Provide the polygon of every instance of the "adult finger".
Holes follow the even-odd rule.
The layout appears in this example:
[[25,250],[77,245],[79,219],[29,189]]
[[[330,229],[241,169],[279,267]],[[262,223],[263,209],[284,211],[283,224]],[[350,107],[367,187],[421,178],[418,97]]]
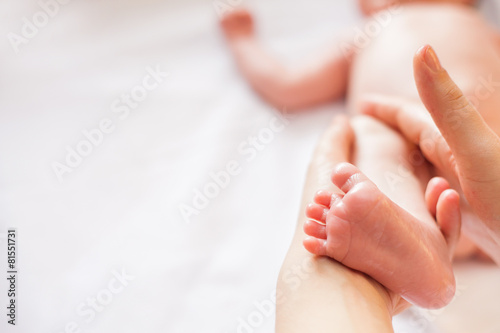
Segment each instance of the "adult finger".
[[500,161],[500,141],[498,137],[485,122],[477,110],[467,99],[442,66],[434,50],[428,45],[421,48],[414,57],[414,74],[420,97],[449,146],[456,160],[459,169],[463,176],[474,181],[489,181],[498,179],[499,174],[491,174],[491,171],[496,169],[491,166],[497,166]]
[[365,114],[373,116],[396,129],[411,142],[419,146],[424,156],[447,176],[457,178],[457,172],[453,157],[450,148],[431,118],[423,106],[409,101],[381,96],[371,95],[363,103],[360,110]]

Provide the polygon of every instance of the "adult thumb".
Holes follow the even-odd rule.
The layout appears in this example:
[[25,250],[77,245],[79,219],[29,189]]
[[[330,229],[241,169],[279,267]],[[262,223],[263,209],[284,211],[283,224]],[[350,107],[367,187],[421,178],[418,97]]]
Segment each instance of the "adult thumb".
[[497,172],[500,161],[500,139],[489,127],[476,109],[467,99],[442,66],[434,50],[428,45],[421,48],[414,57],[414,74],[418,91],[421,99],[450,148],[452,152],[459,171],[462,177],[476,182],[495,181],[500,177]]

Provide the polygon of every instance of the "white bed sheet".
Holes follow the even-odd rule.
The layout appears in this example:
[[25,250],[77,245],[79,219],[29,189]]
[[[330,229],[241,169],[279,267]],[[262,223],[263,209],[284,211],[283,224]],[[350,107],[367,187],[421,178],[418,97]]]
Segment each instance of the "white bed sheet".
[[[17,228],[19,261],[17,327],[6,325],[5,310],[0,313],[2,332],[202,332],[271,332],[274,326],[274,313],[265,307],[274,292],[278,272],[292,236],[304,175],[315,142],[334,112],[342,112],[342,103],[328,105],[288,121],[283,131],[275,132],[256,154],[238,150],[252,135],[269,135],[269,122],[278,115],[249,89],[232,62],[217,25],[217,13],[211,0],[162,1],[158,0],[68,1],[15,53],[7,37],[0,40],[0,178],[1,268],[6,272],[6,229]],[[259,33],[269,46],[293,61],[326,43],[359,18],[353,1],[307,1],[221,0],[230,5],[241,1],[256,13]],[[462,270],[466,286],[453,305],[436,315],[407,314],[397,319],[398,332],[500,332],[494,325],[498,312],[487,302],[500,293],[497,268],[481,266]],[[198,215],[185,219],[178,208],[192,202],[196,191],[211,181],[210,174],[222,171],[230,161],[237,161],[241,169]],[[115,126],[80,164],[59,180],[53,169],[54,162],[64,163],[69,148],[76,149],[86,139],[82,131],[94,130],[106,118]],[[30,20],[41,11],[37,2],[7,0],[0,3],[0,36],[21,32],[24,16]],[[113,103],[142,83],[150,71],[158,68],[169,75],[126,115],[113,112]],[[474,299],[474,320],[456,314],[451,310],[469,311]],[[1,305],[7,302],[5,278],[0,284]],[[243,328],[250,321],[255,327]]]

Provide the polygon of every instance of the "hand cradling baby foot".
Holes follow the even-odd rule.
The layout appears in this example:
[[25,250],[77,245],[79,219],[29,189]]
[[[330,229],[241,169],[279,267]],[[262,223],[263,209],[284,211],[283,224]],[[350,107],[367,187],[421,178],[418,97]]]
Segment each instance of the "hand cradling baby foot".
[[455,281],[451,265],[451,256],[460,232],[460,211],[458,194],[446,186],[433,186],[428,189],[428,203],[434,202],[433,212],[439,225],[431,225],[423,223],[391,201],[370,180],[351,164],[340,163],[332,174],[332,182],[343,191],[343,196],[326,191],[319,191],[314,199],[315,203],[309,205],[306,215],[309,219],[304,226],[305,233],[311,236],[304,240],[304,247],[313,254],[330,257],[353,269],[366,273],[392,291],[414,304],[428,308],[440,308],[452,301],[455,291]]

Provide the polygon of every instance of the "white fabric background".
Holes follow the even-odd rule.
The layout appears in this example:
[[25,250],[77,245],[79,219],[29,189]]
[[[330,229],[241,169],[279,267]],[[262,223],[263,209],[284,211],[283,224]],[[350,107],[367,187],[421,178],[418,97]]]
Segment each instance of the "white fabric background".
[[[18,327],[9,328],[2,310],[1,331],[55,333],[72,331],[73,321],[80,332],[237,332],[241,321],[264,319],[251,332],[273,332],[274,313],[258,314],[258,306],[272,297],[279,269],[293,233],[304,175],[314,144],[335,112],[342,112],[342,103],[331,104],[296,117],[250,161],[237,150],[241,144],[267,127],[275,112],[251,91],[234,66],[217,25],[217,14],[211,0],[72,1],[60,7],[58,13],[16,55],[7,38],[0,38],[0,228],[1,268],[5,271],[5,233],[8,226],[19,229],[19,272]],[[331,42],[341,29],[347,29],[360,18],[354,1],[319,1],[247,0],[244,4],[252,9],[258,18],[258,32],[271,49],[293,62]],[[500,298],[499,270],[485,265],[460,266],[461,295],[448,309],[434,313],[408,313],[397,319],[398,332],[500,332],[497,307],[492,300]],[[74,148],[84,137],[81,131],[95,129],[103,118],[111,118],[116,128],[60,183],[52,169],[53,162],[64,162],[67,146]],[[187,223],[178,211],[181,204],[191,204],[195,191],[211,181],[209,173],[221,171],[230,160],[238,160],[242,169],[209,205]],[[148,67],[159,67],[170,74],[125,120],[112,111],[112,102],[142,82]],[[41,9],[36,1],[3,0],[0,4],[0,36],[21,32],[24,17],[30,18]],[[106,292],[116,273],[123,270],[133,278],[117,295]],[[107,303],[92,319],[77,312],[97,295]],[[0,304],[6,304],[6,280],[0,278]]]

